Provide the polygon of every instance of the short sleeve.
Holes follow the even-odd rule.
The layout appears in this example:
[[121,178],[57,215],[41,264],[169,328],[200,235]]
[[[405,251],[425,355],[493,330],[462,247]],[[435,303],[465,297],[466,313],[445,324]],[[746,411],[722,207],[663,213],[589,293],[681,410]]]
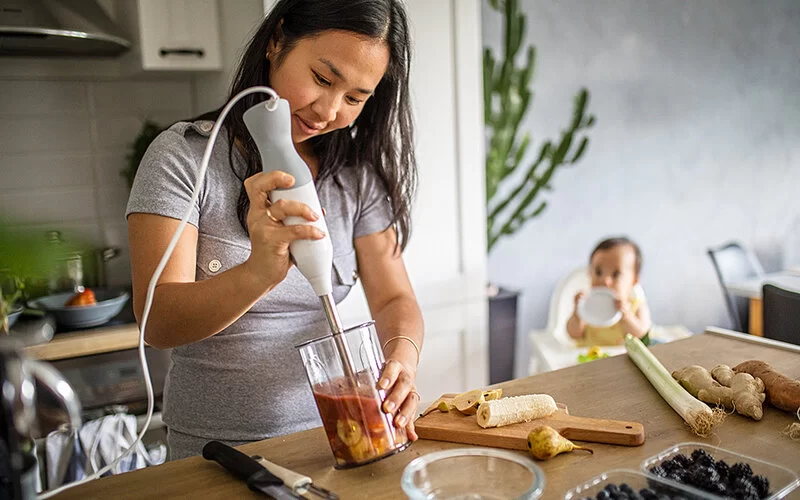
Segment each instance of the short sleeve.
[[354,226],[354,238],[384,231],[392,225],[392,212],[387,190],[382,181],[374,171],[368,168],[364,168],[359,182],[360,188],[360,208]]
[[[160,133],[151,144],[142,159],[133,184],[126,211],[126,217],[133,213],[144,213],[160,215],[176,219],[182,219],[190,202],[199,171],[199,159],[183,135],[172,128]],[[199,223],[199,197],[193,207],[188,222],[197,227]]]

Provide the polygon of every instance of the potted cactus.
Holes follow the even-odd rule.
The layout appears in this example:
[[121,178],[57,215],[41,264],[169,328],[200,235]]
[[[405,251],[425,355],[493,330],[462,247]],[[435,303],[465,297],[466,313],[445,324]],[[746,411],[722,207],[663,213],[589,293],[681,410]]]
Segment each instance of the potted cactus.
[[[536,51],[532,44],[526,47],[522,66],[517,63],[525,36],[526,18],[520,8],[518,0],[487,0],[489,5],[503,16],[503,52],[498,59],[489,46],[484,49],[483,62],[484,114],[487,137],[485,173],[487,212],[487,251],[491,251],[500,239],[511,235],[523,227],[526,222],[542,214],[548,204],[542,197],[545,192],[552,191],[552,182],[559,167],[577,163],[587,150],[590,141],[584,132],[593,126],[595,118],[587,112],[589,94],[586,89],[580,89],[575,96],[571,119],[557,140],[546,140],[542,142],[537,153],[531,156],[531,132],[520,128],[532,102],[531,82],[535,73]],[[491,384],[512,377],[514,344],[516,336],[516,304],[519,293],[489,285],[490,353]]]

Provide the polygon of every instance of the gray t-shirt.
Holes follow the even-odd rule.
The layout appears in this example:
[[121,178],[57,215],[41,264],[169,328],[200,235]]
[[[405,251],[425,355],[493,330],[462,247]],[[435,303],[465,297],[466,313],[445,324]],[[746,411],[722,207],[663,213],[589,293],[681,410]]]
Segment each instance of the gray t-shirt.
[[[246,313],[229,327],[212,337],[174,349],[165,389],[163,418],[170,430],[203,438],[236,441],[258,440],[304,430],[321,424],[296,345],[329,332],[320,302],[307,280],[293,267],[284,281],[262,298]],[[237,217],[236,206],[245,170],[243,157],[234,150],[233,172],[228,157],[228,141],[223,129],[217,138],[207,172],[189,222],[198,228],[196,279],[203,280],[243,263],[250,254],[250,242]],[[354,238],[385,230],[391,223],[391,213],[386,191],[376,174],[367,168],[347,167],[334,178],[328,177],[317,186],[334,250],[333,291],[337,303],[345,297],[357,279]],[[190,201],[212,122],[199,121],[193,123],[179,122],[158,136],[150,146],[141,163],[130,196],[126,213],[149,213],[180,219]]]

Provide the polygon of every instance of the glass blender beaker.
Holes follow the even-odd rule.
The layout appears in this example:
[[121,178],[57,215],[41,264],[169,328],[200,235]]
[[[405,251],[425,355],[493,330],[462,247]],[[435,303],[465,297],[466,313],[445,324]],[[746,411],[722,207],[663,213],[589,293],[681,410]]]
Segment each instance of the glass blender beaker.
[[[410,444],[405,429],[394,426],[393,415],[384,413],[381,407],[386,395],[377,385],[384,363],[384,359],[373,321],[346,330],[338,335],[345,346],[353,365],[349,371],[345,369],[346,357],[344,360],[332,334],[297,345],[336,463],[335,468],[347,468],[370,463],[405,449]],[[347,377],[348,373],[354,374],[353,378]]]

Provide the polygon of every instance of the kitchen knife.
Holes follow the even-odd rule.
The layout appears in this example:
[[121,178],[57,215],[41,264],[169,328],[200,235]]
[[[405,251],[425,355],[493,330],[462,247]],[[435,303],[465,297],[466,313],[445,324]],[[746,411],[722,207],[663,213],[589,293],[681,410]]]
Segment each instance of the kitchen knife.
[[211,441],[203,447],[203,457],[217,462],[240,479],[244,480],[250,489],[254,491],[264,493],[277,500],[305,499],[295,493],[291,489],[284,485],[282,480],[270,472],[259,463],[243,453],[227,445],[217,441]]
[[281,479],[287,487],[291,488],[297,493],[303,493],[308,492],[327,500],[338,500],[339,497],[335,494],[324,488],[314,485],[311,478],[282,467],[258,455],[254,455],[250,458],[259,462],[262,466]]

